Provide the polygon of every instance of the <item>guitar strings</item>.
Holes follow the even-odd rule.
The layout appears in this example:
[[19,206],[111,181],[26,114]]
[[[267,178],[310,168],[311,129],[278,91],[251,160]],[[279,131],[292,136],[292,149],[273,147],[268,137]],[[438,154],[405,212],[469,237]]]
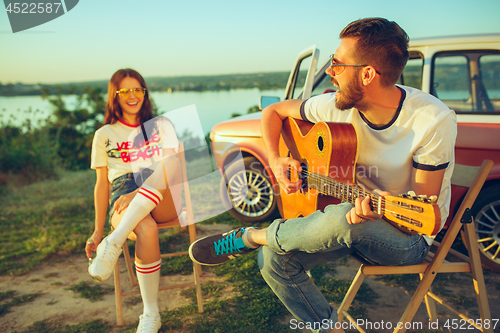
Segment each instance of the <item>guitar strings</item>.
[[[367,192],[358,187],[357,187],[328,178],[324,175],[313,173],[309,173],[309,179],[322,182],[322,184],[318,183],[313,183],[319,187],[315,189],[321,192],[321,186],[318,185],[323,185],[323,190],[325,184],[334,186],[329,188],[331,192],[326,194],[334,193],[336,197],[349,201],[350,198],[353,202],[357,198],[365,197],[368,195],[372,204],[372,208],[379,208],[377,210],[379,214],[383,215],[386,213],[390,213],[396,216],[402,217],[401,212],[399,212],[389,209],[388,206],[394,206],[394,203],[385,199],[383,196],[381,196]],[[353,190],[349,191],[349,188]]]
[[[330,191],[325,194],[336,194],[332,196],[339,198],[352,203],[357,198],[362,198],[368,196],[370,197],[370,201],[372,205],[372,208],[376,209],[379,214],[383,215],[386,213],[390,213],[396,216],[400,216],[400,213],[390,209],[389,206],[393,205],[392,201],[387,201],[384,197],[374,194],[365,191],[357,187],[327,178],[322,178],[325,176],[317,176],[313,173],[311,173],[308,178],[314,181],[319,181],[323,184],[313,183],[318,187],[312,187],[322,193],[324,189],[324,185],[332,185],[329,188]],[[348,191],[350,187],[352,190]]]
[[[398,217],[403,217],[401,214],[388,208],[387,206],[392,206],[394,203],[385,199],[383,196],[367,192],[360,188],[330,178],[324,175],[309,172],[307,169],[301,172],[303,178],[311,179],[313,184],[318,186],[315,189],[322,193],[328,194],[333,193],[331,195],[340,199],[347,201],[351,200],[352,201],[357,198],[369,196],[373,207],[372,208],[377,208],[378,214],[384,215],[390,213]],[[329,192],[325,190],[325,185],[330,185],[328,188]],[[418,221],[411,218],[408,219],[418,222]],[[409,220],[404,222],[412,224]],[[311,182],[307,181],[309,185]]]
[[[346,200],[347,201],[355,199],[361,197],[365,197],[368,195],[375,208],[380,207],[379,214],[384,214],[385,212],[394,214],[399,215],[398,213],[387,208],[386,204],[388,203],[384,197],[374,194],[365,191],[357,187],[337,181],[320,174],[312,173],[307,170],[302,170],[302,175],[308,178],[317,181],[319,181],[323,184],[315,184],[318,185],[323,185],[323,186],[318,186],[317,190],[321,192],[321,187],[324,189],[324,185],[331,185],[328,189],[333,190],[333,194],[338,194],[338,197]],[[337,189],[341,191],[340,194]],[[349,189],[353,189],[350,192]],[[351,195],[349,199],[349,194]]]

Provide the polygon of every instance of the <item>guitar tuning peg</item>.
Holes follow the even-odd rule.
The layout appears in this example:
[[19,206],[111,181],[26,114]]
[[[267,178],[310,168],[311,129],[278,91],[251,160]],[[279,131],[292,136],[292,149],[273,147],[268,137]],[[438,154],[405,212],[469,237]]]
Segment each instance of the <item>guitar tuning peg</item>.
[[418,198],[415,192],[413,191],[408,191],[408,197],[414,200],[418,200]]
[[432,196],[428,199],[430,203],[435,203],[437,201],[437,197],[438,196],[434,195]]
[[427,203],[428,201],[428,199],[426,195],[419,195],[418,198],[419,201]]

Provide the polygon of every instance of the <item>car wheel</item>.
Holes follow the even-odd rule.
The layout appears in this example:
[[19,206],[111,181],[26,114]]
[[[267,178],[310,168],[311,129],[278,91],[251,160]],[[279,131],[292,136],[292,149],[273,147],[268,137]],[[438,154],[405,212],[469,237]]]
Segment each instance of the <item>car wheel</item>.
[[241,163],[232,163],[225,169],[220,188],[222,198],[228,206],[230,214],[240,221],[248,223],[253,223],[262,222],[274,218],[277,214],[277,199],[274,194],[271,181],[267,175],[261,163],[254,157],[245,157],[243,161],[245,169],[241,170]]
[[476,236],[483,266],[495,272],[500,272],[500,185],[495,185],[487,188],[480,193],[472,209],[472,214],[475,222]]

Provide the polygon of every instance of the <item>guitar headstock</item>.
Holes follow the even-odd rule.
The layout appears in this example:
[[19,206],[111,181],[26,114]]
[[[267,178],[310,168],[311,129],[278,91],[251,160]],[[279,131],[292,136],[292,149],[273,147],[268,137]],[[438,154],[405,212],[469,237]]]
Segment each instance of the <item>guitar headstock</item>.
[[402,198],[410,199],[426,203],[435,203],[437,200],[437,196],[433,195],[433,196],[428,197],[425,195],[419,195],[418,197],[414,191],[408,191],[407,194],[402,194],[398,196]]
[[441,219],[439,207],[434,203],[438,198],[432,195],[429,199],[425,196],[417,196],[412,190],[409,193],[401,195],[397,197],[391,196],[384,196],[385,202],[385,211],[384,218],[394,224],[401,229],[406,229],[407,228],[419,233],[427,235],[435,235],[439,231],[441,224]]

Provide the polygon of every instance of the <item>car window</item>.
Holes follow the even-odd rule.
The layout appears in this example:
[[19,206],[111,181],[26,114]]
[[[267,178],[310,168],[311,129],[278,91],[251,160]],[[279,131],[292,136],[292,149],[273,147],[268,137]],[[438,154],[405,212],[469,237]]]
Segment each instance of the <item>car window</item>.
[[422,89],[422,81],[423,63],[423,59],[421,53],[411,53],[409,59],[401,77],[398,83],[407,86],[419,89]]
[[458,113],[481,113],[500,112],[500,100],[499,96],[500,54],[491,54],[491,51],[459,51],[455,52],[447,52],[437,53],[433,59],[432,72],[431,93],[444,102],[445,104]]
[[326,93],[330,93],[336,91],[338,88],[334,86],[332,82],[330,80],[330,76],[323,73],[322,72],[322,77],[320,81],[316,84],[310,96],[314,96]]
[[309,56],[301,61],[299,67],[299,73],[293,90],[293,94],[292,98],[297,98],[301,97],[299,95],[303,88],[305,84],[306,77],[311,64],[312,58],[313,57]]
[[470,92],[469,85],[468,62],[466,57],[462,55],[444,55],[435,58],[434,65],[434,77],[432,89],[432,94],[444,101],[463,101],[465,104],[469,99]]
[[482,55],[479,59],[479,66],[483,84],[488,98],[491,104],[492,108],[495,112],[500,112],[500,55],[498,54]]

